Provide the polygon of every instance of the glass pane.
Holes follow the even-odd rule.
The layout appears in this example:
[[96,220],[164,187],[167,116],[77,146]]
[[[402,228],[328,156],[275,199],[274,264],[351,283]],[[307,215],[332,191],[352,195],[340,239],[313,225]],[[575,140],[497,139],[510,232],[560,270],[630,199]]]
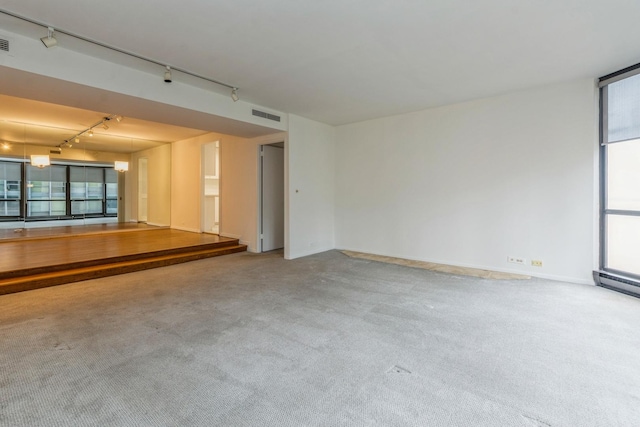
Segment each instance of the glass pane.
[[90,200],[86,201],[86,211],[85,213],[97,214],[101,214],[102,212],[102,200]]
[[640,275],[640,234],[640,217],[631,216],[607,215],[607,267],[613,269],[635,274]]
[[0,201],[0,216],[8,216],[15,217],[20,215],[20,202],[16,201]]
[[630,210],[640,210],[640,139],[631,141],[611,144],[606,147],[607,151],[607,209]]
[[106,202],[106,213],[109,214],[117,214],[117,200],[115,199],[108,199]]
[[91,214],[102,214],[102,200],[87,200],[85,201],[72,201],[71,204],[72,215]]
[[8,181],[0,179],[0,199],[5,199],[3,200],[10,199],[18,200],[21,198],[20,191],[20,181]]
[[38,217],[61,216],[66,216],[66,205],[65,201],[29,201],[27,205],[27,215],[30,217]]
[[118,188],[118,187],[117,183],[113,184],[109,183],[107,184],[106,185],[106,197],[109,198],[117,198]]
[[50,183],[51,187],[51,199],[59,199],[64,200],[66,199],[66,195],[65,182],[52,182]]
[[621,141],[631,139],[640,138],[640,74],[608,85],[608,138],[607,142]]
[[71,198],[72,200],[81,199],[85,199],[86,197],[86,183],[82,182],[71,182],[70,185]]
[[101,199],[103,198],[104,190],[104,184],[102,183],[88,182],[87,185],[87,190],[88,198],[91,199]]
[[85,213],[85,201],[83,200],[81,201],[72,201],[71,204],[71,214],[74,215],[81,215]]

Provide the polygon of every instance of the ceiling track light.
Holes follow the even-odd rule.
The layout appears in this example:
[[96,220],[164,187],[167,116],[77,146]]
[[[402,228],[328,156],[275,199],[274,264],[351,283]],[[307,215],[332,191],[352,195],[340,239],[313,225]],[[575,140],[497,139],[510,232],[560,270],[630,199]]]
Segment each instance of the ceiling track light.
[[237,93],[238,89],[238,88],[233,87],[231,93],[231,97],[234,102],[237,102],[239,99],[239,97]]
[[51,27],[47,27],[48,32],[47,36],[40,39],[45,46],[45,47],[50,48],[55,47],[57,44],[57,40],[54,36],[54,32],[55,32],[54,28]]
[[62,146],[66,143],[68,147],[71,147],[71,140],[78,144],[80,141],[80,136],[86,134],[91,137],[93,134],[93,129],[100,125],[104,130],[108,130],[110,128],[106,123],[114,119],[119,123],[125,118],[120,115],[113,114],[108,116],[103,117],[103,119],[97,122],[85,129],[79,132],[71,138],[64,140],[64,143],[60,145]]
[[170,66],[166,65],[166,70],[164,74],[164,82],[167,83],[171,83],[172,81],[172,77],[171,70]]
[[[88,43],[143,61],[157,65],[166,67],[166,64],[119,48],[94,40],[82,36],[59,28],[57,28],[54,32]],[[51,40],[55,40],[53,32],[55,30],[47,24],[40,21],[0,9],[0,13],[38,26],[46,28],[51,31]],[[196,78],[237,91],[238,90],[237,86],[226,83],[183,69],[174,67],[173,69]],[[44,39],[48,40],[50,38],[45,36],[42,40],[45,46],[49,47]]]

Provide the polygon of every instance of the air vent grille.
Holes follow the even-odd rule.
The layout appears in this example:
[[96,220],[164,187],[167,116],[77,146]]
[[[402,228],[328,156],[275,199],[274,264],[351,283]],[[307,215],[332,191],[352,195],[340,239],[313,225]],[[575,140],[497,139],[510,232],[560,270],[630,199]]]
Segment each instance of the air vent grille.
[[0,38],[0,51],[10,52],[9,51],[9,40],[4,39]]
[[281,120],[280,116],[275,115],[254,109],[252,111],[252,115],[275,121],[280,122]]

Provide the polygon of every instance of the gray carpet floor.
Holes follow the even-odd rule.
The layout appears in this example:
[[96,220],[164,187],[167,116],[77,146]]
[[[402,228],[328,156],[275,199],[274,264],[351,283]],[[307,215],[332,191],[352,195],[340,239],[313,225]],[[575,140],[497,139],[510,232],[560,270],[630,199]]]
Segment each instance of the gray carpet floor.
[[535,279],[512,281],[464,277],[352,258],[334,251],[285,262],[279,254],[241,254],[0,297],[0,426],[544,426],[640,426],[640,299],[596,287]]

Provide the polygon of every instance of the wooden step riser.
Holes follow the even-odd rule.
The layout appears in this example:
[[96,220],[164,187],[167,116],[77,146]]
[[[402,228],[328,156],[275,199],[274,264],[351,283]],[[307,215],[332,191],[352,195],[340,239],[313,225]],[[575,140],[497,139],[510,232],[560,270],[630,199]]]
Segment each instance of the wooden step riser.
[[[145,259],[132,262],[110,263],[88,271],[81,269],[68,270],[63,272],[57,272],[47,277],[23,277],[12,280],[5,280],[5,283],[0,283],[0,295],[3,295],[76,282],[157,268],[182,263],[246,251],[246,245],[237,245],[209,251],[200,251]],[[37,276],[47,276],[42,273]]]
[[0,280],[12,279],[17,278],[31,276],[39,274],[56,272],[96,266],[105,264],[120,263],[164,256],[178,255],[192,253],[195,251],[208,250],[215,250],[227,247],[238,246],[238,240],[234,241],[206,244],[195,246],[159,250],[151,252],[139,253],[107,258],[67,263],[56,265],[3,272],[0,272]]

